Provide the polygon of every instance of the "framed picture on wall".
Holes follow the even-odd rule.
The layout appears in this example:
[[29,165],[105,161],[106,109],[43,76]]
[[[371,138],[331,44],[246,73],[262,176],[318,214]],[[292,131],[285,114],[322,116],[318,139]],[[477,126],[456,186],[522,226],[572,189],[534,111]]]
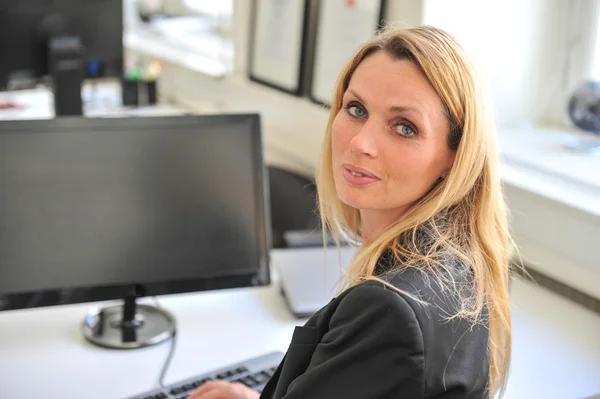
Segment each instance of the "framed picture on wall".
[[254,0],[253,34],[251,42],[249,76],[251,80],[294,95],[302,95],[303,65],[302,61],[306,45],[306,40],[308,16],[308,0]]
[[360,46],[375,35],[383,25],[385,5],[385,0],[321,0],[319,4],[317,28],[315,43],[312,79],[310,86],[310,97],[313,102],[327,106],[331,105],[334,87],[339,74],[344,66]]

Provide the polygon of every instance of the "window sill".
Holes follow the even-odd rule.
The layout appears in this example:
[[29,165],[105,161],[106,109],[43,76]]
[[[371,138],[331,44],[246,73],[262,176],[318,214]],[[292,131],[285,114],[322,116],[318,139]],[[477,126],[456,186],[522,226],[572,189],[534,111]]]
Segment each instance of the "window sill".
[[519,250],[520,257],[527,266],[543,274],[600,300],[600,265],[597,258],[597,248],[600,232],[600,157],[578,154],[566,148],[564,144],[578,134],[548,129],[504,130],[498,135],[502,160],[500,171],[510,212],[511,232]]
[[501,170],[503,181],[514,185],[587,213],[600,217],[600,160],[600,156],[593,156],[575,153],[564,146],[567,142],[576,137],[588,138],[592,135],[583,135],[563,131],[544,129],[530,129],[524,130],[516,129],[503,131],[499,135],[500,152],[503,160]]

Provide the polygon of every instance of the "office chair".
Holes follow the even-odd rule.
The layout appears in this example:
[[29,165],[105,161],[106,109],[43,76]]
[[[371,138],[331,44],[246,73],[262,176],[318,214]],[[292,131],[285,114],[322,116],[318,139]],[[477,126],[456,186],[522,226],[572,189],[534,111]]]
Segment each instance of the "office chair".
[[300,175],[296,173],[273,166],[268,167],[270,194],[271,218],[272,232],[272,248],[283,248],[288,247],[284,238],[284,232],[292,230],[311,230],[319,228],[320,223],[318,215],[316,212],[317,207],[316,196],[316,187],[315,182],[308,178]]

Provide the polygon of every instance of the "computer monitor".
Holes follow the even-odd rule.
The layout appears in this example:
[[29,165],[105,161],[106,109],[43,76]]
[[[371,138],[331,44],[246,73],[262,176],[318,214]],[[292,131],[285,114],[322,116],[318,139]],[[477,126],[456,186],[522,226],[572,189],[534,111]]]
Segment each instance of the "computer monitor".
[[51,76],[55,98],[56,115],[81,115],[81,81],[86,78],[121,77],[123,68],[123,7],[122,0],[0,0],[0,90],[15,90],[33,87],[43,77]]
[[125,299],[125,304],[92,312],[82,326],[89,341],[106,347],[133,348],[163,341],[174,332],[174,320],[168,313],[134,301],[136,297],[264,285],[269,284],[268,252],[270,241],[267,195],[268,185],[263,165],[260,123],[258,115],[223,115],[132,118],[63,118],[39,121],[9,121],[0,123],[0,310],[5,310],[118,299]]

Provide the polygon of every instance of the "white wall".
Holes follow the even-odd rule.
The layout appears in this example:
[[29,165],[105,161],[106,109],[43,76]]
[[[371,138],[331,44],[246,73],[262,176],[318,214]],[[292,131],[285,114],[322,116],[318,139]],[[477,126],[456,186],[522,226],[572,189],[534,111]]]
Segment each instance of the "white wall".
[[488,0],[424,0],[424,23],[436,26],[449,31],[461,42],[467,51],[471,55],[486,81],[494,102],[498,126],[505,128],[526,127],[535,123],[547,108],[549,97],[558,88],[560,72],[565,54],[564,23],[561,19],[567,2],[563,0],[505,0],[501,2]]
[[387,0],[387,8],[385,11],[385,22],[396,26],[407,26],[421,24],[423,20],[423,0]]

